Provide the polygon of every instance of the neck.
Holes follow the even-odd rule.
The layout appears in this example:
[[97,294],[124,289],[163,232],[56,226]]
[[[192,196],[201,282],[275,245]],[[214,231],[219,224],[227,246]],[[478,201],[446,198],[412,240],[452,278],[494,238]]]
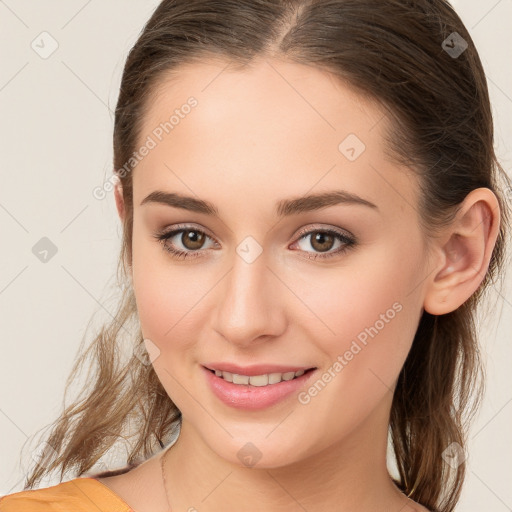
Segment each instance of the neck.
[[361,425],[340,442],[289,465],[269,468],[245,467],[222,458],[206,444],[191,424],[183,420],[179,438],[169,450],[164,462],[167,488],[171,510],[200,510],[204,512],[223,510],[236,510],[240,512],[254,510],[254,504],[258,503],[258,509],[271,512],[283,510],[317,512],[341,512],[357,510],[361,512],[383,512],[391,510],[413,511],[413,502],[409,500],[396,488],[389,475],[386,464],[387,436],[387,421],[383,426],[381,435],[376,435],[374,418]]

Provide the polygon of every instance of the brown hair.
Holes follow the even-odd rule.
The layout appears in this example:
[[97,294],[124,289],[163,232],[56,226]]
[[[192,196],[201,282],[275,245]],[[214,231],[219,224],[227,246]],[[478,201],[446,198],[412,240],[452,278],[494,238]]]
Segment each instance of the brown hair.
[[[509,221],[508,207],[498,188],[500,174],[510,190],[510,181],[497,160],[493,146],[493,121],[484,71],[473,41],[458,15],[446,0],[163,0],[145,26],[125,63],[115,116],[114,139],[114,167],[121,180],[126,211],[118,275],[122,297],[114,320],[103,326],[85,353],[80,356],[71,372],[74,377],[90,355],[97,367],[81,400],[66,408],[55,422],[48,442],[55,452],[47,453],[42,465],[35,468],[25,488],[31,488],[44,474],[61,467],[61,479],[67,469],[74,468],[80,476],[113,446],[130,421],[135,426],[128,433],[134,440],[126,463],[133,465],[156,453],[180,423],[181,413],[166,394],[151,365],[142,359],[140,326],[130,333],[130,322],[137,324],[137,309],[125,266],[131,264],[133,206],[132,201],[132,166],[126,167],[138,145],[142,123],[150,100],[162,78],[183,64],[219,57],[242,68],[257,56],[276,56],[334,73],[339,79],[385,107],[392,122],[386,136],[389,157],[418,173],[421,192],[419,208],[424,235],[432,238],[452,220],[468,192],[483,186],[495,192],[501,211],[500,229],[487,272],[478,290],[454,312],[439,316],[423,312],[410,352],[399,376],[391,409],[390,432],[399,474],[398,487],[428,509],[451,512],[459,499],[465,473],[464,461],[454,470],[442,460],[443,450],[454,441],[465,448],[468,425],[482,398],[484,382],[475,326],[476,308],[489,284],[503,275],[505,244]],[[469,46],[458,56],[449,53],[442,43],[455,31]],[[121,364],[122,348],[131,346],[130,358]]]

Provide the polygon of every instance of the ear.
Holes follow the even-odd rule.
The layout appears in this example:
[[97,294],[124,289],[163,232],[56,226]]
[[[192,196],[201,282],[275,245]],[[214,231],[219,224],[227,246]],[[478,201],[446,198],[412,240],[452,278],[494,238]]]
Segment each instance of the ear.
[[[114,193],[116,205],[117,210],[122,223],[124,224],[125,214],[125,207],[123,195],[123,188],[119,177],[116,175],[113,177],[115,178]],[[127,268],[129,269],[127,273],[129,279],[132,280],[133,276],[132,268],[130,263],[126,263],[125,259],[125,269]]]
[[432,315],[441,315],[454,311],[470,297],[478,288],[485,277],[496,240],[499,233],[500,217],[499,203],[494,193],[489,188],[479,188],[470,192],[464,200],[456,217],[442,237],[440,237],[434,250],[435,258],[439,263],[431,275],[431,279],[427,284],[423,308]]
[[115,178],[114,193],[117,210],[121,221],[124,221],[125,213],[123,193],[122,185],[119,177],[116,174]]

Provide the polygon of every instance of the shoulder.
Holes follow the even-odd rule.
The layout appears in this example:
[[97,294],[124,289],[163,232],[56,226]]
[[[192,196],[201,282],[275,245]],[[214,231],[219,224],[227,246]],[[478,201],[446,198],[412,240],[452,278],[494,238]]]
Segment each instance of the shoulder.
[[75,512],[86,512],[92,510],[104,512],[132,512],[131,508],[112,493],[109,489],[93,478],[77,478],[54,486],[38,489],[21,491],[0,497],[0,512],[49,512],[67,510]]

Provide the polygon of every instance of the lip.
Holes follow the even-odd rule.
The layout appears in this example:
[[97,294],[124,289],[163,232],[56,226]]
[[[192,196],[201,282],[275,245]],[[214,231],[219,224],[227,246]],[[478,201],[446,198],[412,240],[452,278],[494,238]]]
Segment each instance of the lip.
[[278,373],[295,372],[301,370],[305,371],[315,367],[307,366],[289,366],[270,364],[259,364],[242,367],[233,363],[225,362],[213,362],[202,365],[211,370],[217,370],[224,371],[241,375],[252,376],[274,373]]
[[[291,396],[296,396],[301,389],[306,386],[308,382],[316,372],[317,368],[308,370],[301,376],[288,381],[282,381],[276,384],[265,386],[255,386],[234,384],[225,380],[221,377],[217,377],[214,372],[202,365],[201,370],[205,376],[207,383],[215,396],[222,402],[227,405],[234,408],[254,411],[264,409],[273,405]],[[253,373],[253,375],[259,375],[262,373]],[[272,372],[262,372],[265,373],[274,373]]]

